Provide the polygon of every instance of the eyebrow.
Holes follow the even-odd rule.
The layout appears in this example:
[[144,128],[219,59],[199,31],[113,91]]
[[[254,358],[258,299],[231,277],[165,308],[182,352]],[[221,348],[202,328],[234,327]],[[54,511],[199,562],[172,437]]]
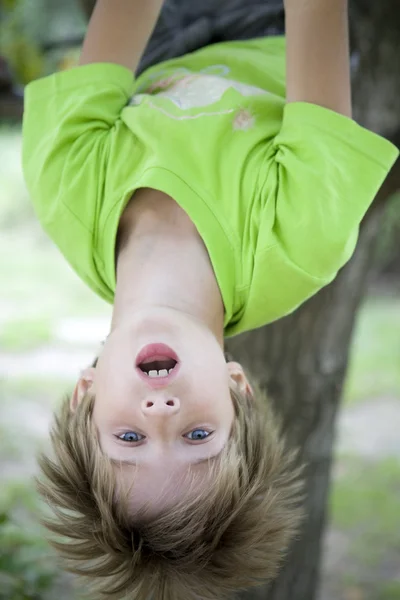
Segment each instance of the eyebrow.
[[[124,459],[120,459],[110,458],[110,460],[111,464],[116,465],[118,465],[117,466],[122,464],[127,465],[136,466],[141,463],[139,463],[134,460]],[[188,464],[192,465],[195,465],[207,462],[209,462],[214,459],[220,454],[218,452],[217,454],[201,459],[199,459]]]

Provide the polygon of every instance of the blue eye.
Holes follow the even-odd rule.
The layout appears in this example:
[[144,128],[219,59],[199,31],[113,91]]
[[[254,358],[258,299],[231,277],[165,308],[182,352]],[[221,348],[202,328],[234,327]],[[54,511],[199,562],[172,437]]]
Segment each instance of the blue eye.
[[201,441],[207,438],[210,434],[211,433],[203,429],[196,429],[186,434],[187,438],[193,441]]
[[142,435],[132,431],[129,431],[117,436],[120,440],[127,442],[139,442],[146,438]]

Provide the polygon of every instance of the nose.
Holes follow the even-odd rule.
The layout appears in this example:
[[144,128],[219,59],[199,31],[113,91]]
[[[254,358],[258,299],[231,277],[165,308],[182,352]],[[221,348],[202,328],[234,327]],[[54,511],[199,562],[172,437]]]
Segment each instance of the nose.
[[180,402],[178,398],[171,398],[155,397],[155,398],[143,400],[141,405],[142,411],[146,416],[160,416],[164,417],[171,416],[179,412],[180,408]]

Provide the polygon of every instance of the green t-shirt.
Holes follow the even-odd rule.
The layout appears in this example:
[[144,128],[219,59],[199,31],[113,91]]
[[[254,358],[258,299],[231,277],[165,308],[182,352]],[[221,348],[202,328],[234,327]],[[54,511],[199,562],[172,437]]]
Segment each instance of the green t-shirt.
[[143,187],[158,189],[173,197],[194,222],[208,250],[224,302],[226,336],[261,326],[286,315],[332,280],[354,251],[360,222],[399,153],[388,141],[334,112],[308,103],[285,104],[285,40],[281,36],[242,42],[224,42],[150,68],[135,80],[130,70],[114,64],[94,64],[71,69],[31,83],[26,90],[23,144],[23,167],[28,187],[40,222],[80,277],[103,298],[112,303],[115,290],[115,241],[120,217],[134,190]]

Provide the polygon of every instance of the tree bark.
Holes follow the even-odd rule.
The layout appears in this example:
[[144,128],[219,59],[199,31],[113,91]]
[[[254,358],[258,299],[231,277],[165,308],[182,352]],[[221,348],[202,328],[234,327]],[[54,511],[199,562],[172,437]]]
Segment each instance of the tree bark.
[[23,113],[23,96],[17,94],[13,86],[12,75],[8,63],[4,57],[0,55],[0,119],[15,119],[20,120]]
[[0,91],[0,120],[14,120],[18,122],[21,120],[23,113],[23,97],[9,92],[4,93]]
[[96,0],[80,0],[80,5],[81,5],[85,15],[87,19],[89,19],[96,3]]

